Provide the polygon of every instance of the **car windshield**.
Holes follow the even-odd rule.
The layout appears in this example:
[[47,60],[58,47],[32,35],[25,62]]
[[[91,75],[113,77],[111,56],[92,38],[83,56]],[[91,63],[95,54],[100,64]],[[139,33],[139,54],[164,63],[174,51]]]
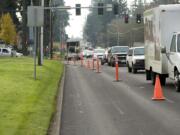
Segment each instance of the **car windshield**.
[[128,49],[128,47],[112,47],[112,51],[111,49],[112,53],[116,53],[120,52],[127,53]]
[[97,49],[99,50],[94,50],[94,53],[105,53],[105,50],[101,49]]
[[134,50],[134,54],[135,56],[140,55],[144,55],[144,48],[137,48],[135,49]]

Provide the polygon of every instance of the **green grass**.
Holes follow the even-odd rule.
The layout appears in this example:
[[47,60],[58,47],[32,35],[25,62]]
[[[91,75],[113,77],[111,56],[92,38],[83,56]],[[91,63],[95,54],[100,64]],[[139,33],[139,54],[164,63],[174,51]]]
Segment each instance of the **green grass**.
[[0,58],[0,135],[45,135],[47,131],[52,115],[55,110],[55,99],[57,91],[59,79],[63,72],[63,66],[64,65],[57,61],[44,60],[44,66],[40,67],[37,67],[37,78],[36,82],[33,78],[33,60],[30,58]]

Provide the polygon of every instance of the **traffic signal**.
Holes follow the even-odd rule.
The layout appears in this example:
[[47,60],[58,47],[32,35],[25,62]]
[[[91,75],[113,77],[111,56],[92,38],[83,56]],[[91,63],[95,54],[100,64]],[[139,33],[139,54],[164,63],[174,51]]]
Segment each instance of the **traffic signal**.
[[119,11],[119,7],[118,3],[115,3],[113,8],[114,14],[114,15],[118,15]]
[[104,4],[102,3],[98,3],[98,15],[103,15],[104,9]]
[[142,19],[141,21],[141,14],[137,14],[136,17],[136,23],[141,23]]
[[124,19],[125,23],[128,23],[129,21],[129,15],[127,14],[126,13]]
[[76,4],[76,14],[77,16],[81,15],[81,4]]

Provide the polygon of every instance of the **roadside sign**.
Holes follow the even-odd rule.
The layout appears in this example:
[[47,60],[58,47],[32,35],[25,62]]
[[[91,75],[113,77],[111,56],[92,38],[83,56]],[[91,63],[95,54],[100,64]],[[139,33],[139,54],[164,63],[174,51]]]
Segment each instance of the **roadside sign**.
[[40,6],[28,6],[28,13],[27,11],[28,17],[28,26],[31,27],[40,27],[44,25],[44,7]]

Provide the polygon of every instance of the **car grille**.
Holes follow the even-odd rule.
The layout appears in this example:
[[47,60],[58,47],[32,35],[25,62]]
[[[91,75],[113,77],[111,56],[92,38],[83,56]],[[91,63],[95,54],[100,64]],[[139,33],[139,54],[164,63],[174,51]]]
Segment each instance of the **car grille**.
[[126,54],[118,54],[117,57],[118,55],[118,59],[122,60],[126,60]]
[[143,65],[144,65],[144,60],[136,60],[136,64]]

